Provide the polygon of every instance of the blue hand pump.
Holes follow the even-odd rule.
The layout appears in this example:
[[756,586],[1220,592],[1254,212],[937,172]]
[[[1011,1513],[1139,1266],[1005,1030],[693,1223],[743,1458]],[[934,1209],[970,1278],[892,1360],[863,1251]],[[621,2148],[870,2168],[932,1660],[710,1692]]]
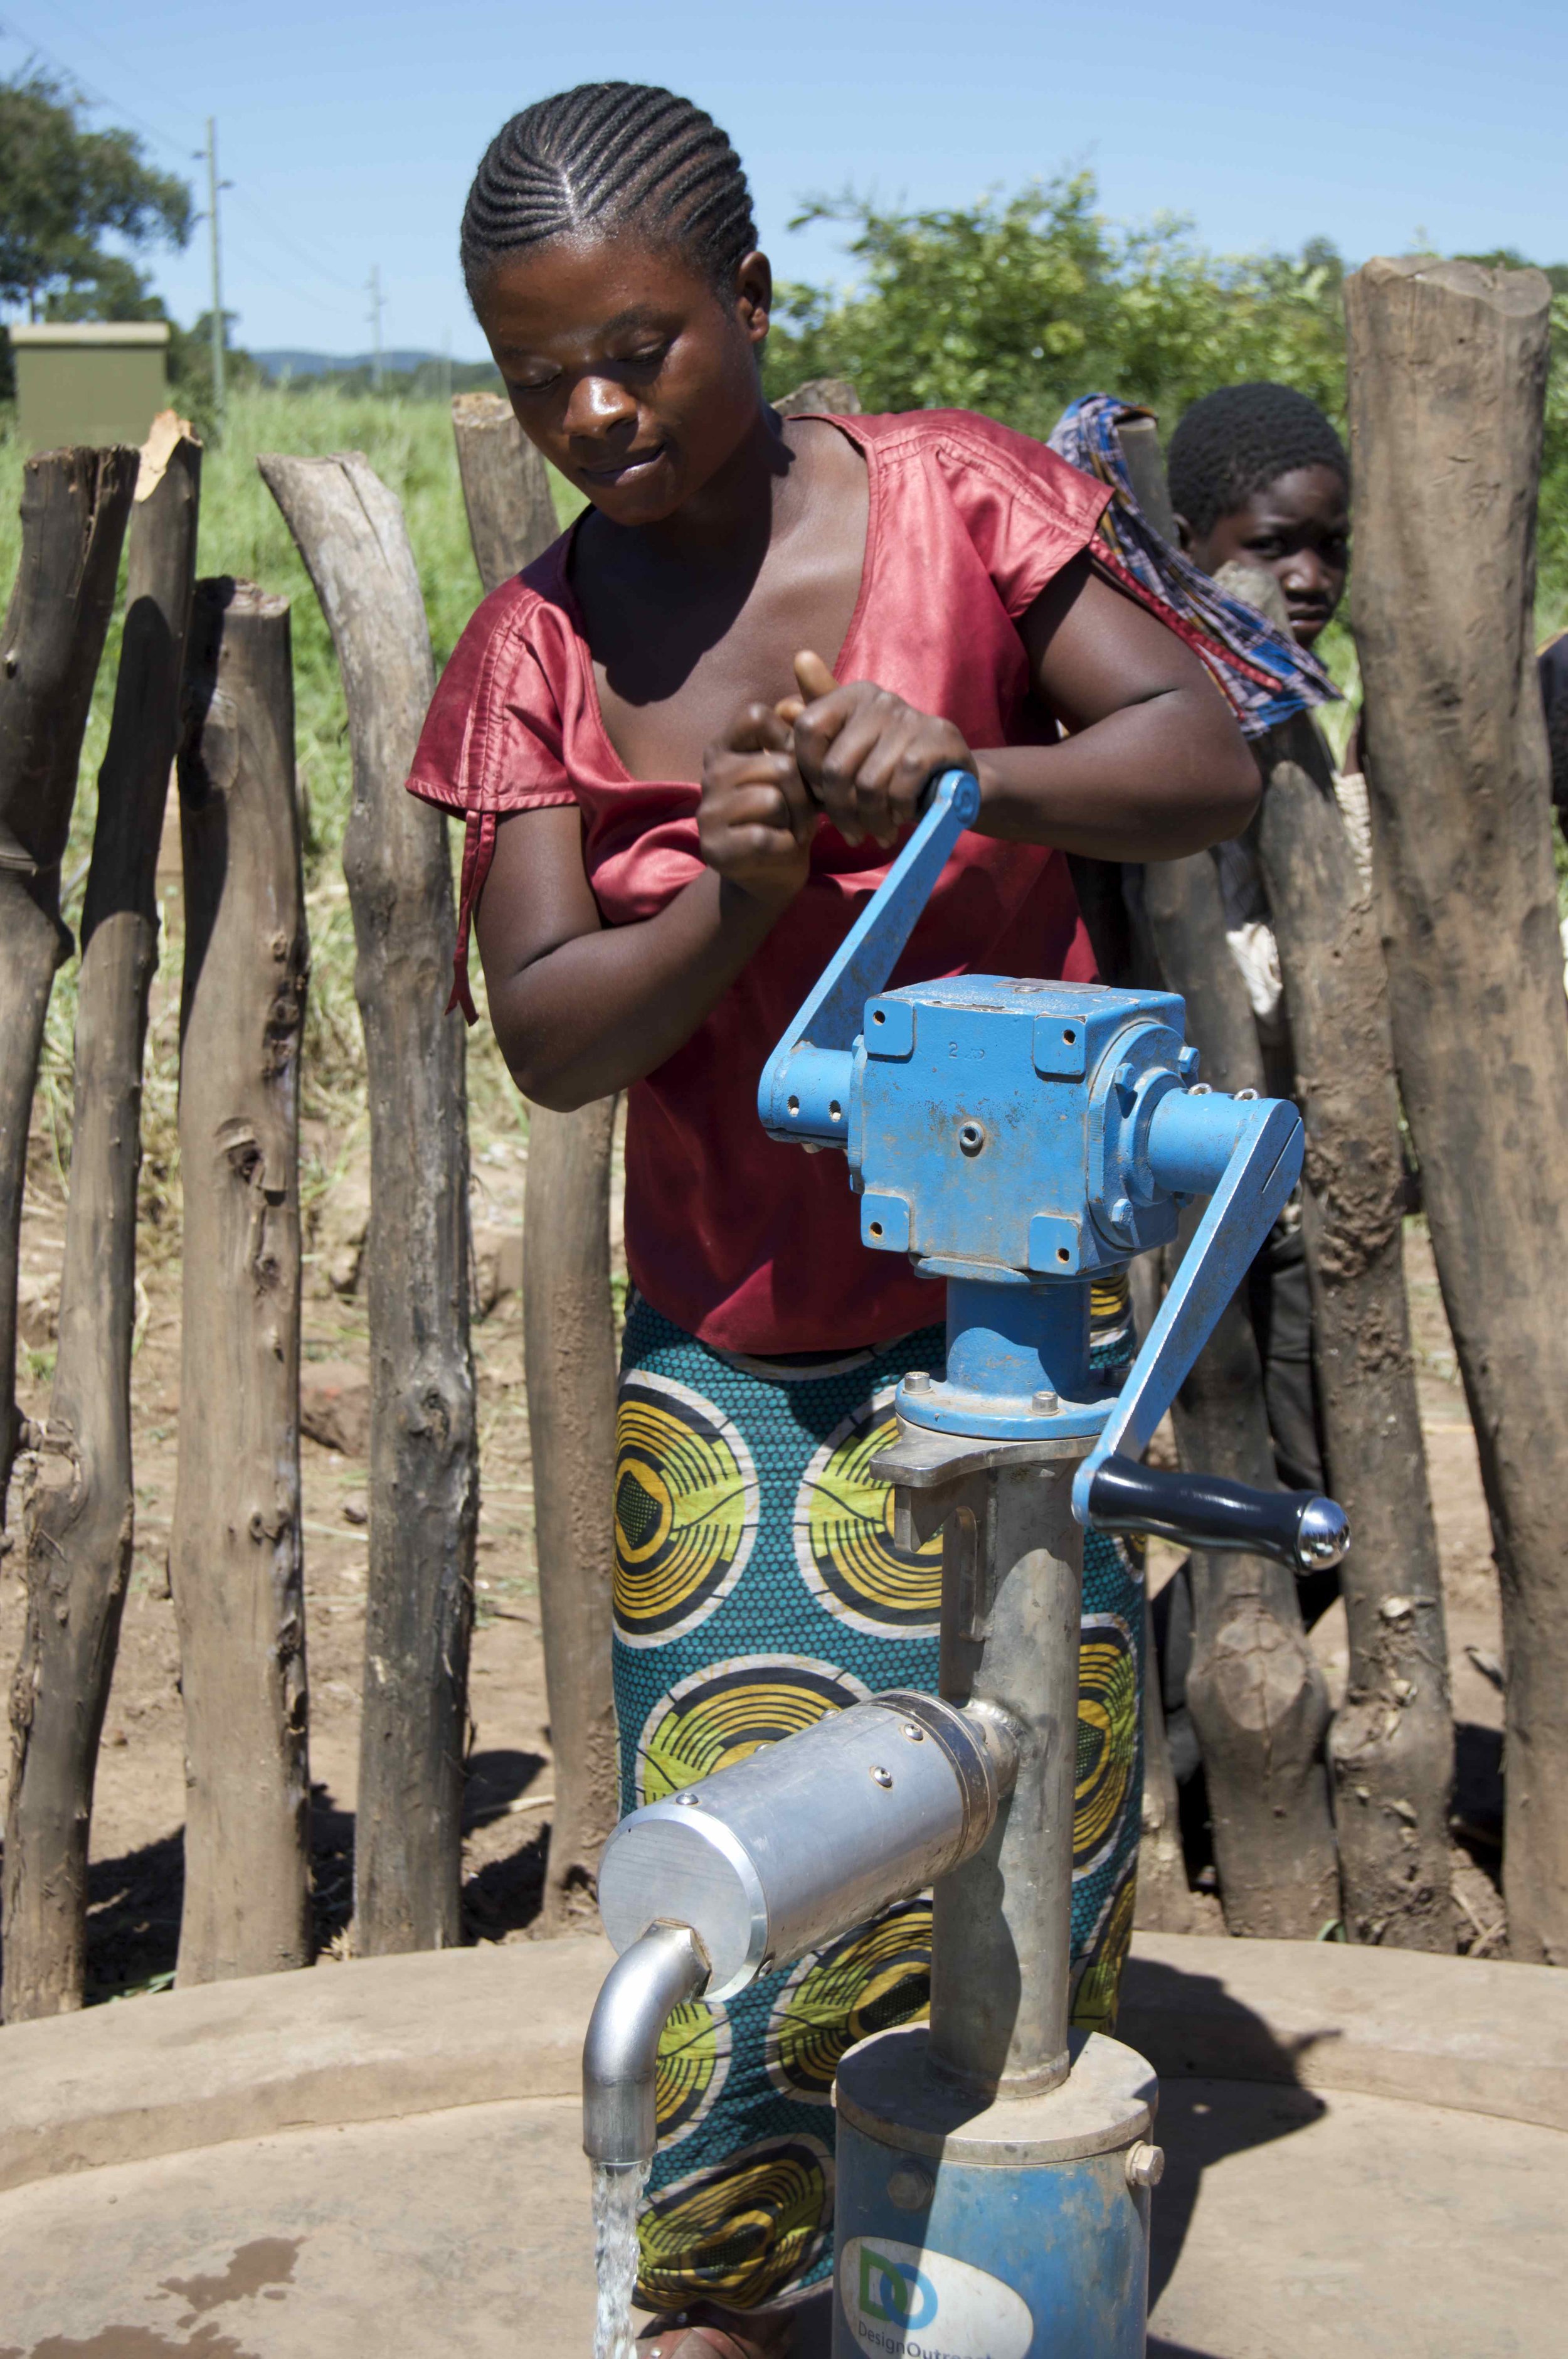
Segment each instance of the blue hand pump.
[[[909,1373],[896,1395],[898,1438],[872,1464],[894,1487],[896,1543],[943,1546],[940,1694],[881,1694],[633,1811],[613,1832],[600,1866],[600,1912],[619,1957],[599,1997],[584,2053],[584,2147],[601,2169],[629,2169],[653,2157],[658,2130],[658,2041],[672,2007],[769,1987],[779,2072],[789,2081],[791,1965],[808,1958],[850,1987],[865,1924],[894,1901],[933,1891],[931,2018],[865,2038],[838,2060],[833,2359],[1139,2359],[1144,2349],[1151,2190],[1160,2173],[1154,2073],[1104,2027],[1073,2028],[1112,1988],[1131,1928],[1132,1882],[1108,1893],[1076,1985],[1071,1967],[1083,1527],[1168,1534],[1199,1547],[1266,1552],[1302,1571],[1339,1560],[1349,1534],[1333,1501],[1143,1467],[1141,1454],[1294,1184],[1303,1162],[1303,1125],[1290,1104],[1206,1090],[1173,995],[972,975],[888,989],[894,965],[960,832],[979,814],[979,782],[955,768],[938,777],[909,840],[763,1070],[758,1111],[774,1139],[844,1150],[868,1249],[901,1253],[947,1288],[945,1370]],[[1207,1201],[1162,1308],[1119,1391],[1097,1383],[1089,1363],[1090,1281],[1173,1239],[1184,1205]],[[1137,1713],[1126,1699],[1106,1757],[1136,1809]],[[820,2220],[827,2181],[803,2205]],[[1142,1629],[1118,1639],[1134,1661]]]

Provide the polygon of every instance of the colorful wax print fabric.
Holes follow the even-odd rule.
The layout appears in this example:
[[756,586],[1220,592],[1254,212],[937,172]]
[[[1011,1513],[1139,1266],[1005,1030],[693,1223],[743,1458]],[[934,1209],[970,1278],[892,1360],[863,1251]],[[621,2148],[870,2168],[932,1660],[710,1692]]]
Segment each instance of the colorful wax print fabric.
[[[885,1688],[937,1689],[940,1542],[906,1553],[893,1543],[891,1490],[870,1474],[870,1460],[894,1439],[893,1390],[909,1368],[942,1369],[943,1331],[927,1328],[888,1347],[798,1365],[733,1359],[697,1343],[634,1294],[628,1314],[619,1404],[615,1488],[615,1684],[624,1810],[665,1796]],[[722,2004],[690,2003],[675,2011],[660,2050],[657,2096],[660,2144],[640,2229],[640,2301],[665,2311],[703,2298],[744,2310],[814,2286],[831,2272],[835,2068],[848,2047],[876,2030],[920,2016],[928,2002],[931,1909],[921,1897]],[[1077,2019],[1108,2028],[1130,1932],[1141,1790],[1142,1562],[1133,1545],[1088,1535],[1082,1628],[1073,1924]],[[1125,1286],[1094,1289],[1096,1365],[1118,1373],[1130,1353]]]

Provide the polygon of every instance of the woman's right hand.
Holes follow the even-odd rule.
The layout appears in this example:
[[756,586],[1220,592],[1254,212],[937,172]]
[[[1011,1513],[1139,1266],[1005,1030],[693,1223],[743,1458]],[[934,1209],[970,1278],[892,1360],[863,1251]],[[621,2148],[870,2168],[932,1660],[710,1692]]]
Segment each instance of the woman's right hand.
[[811,842],[820,814],[805,786],[795,757],[793,730],[772,706],[761,701],[745,704],[704,754],[702,791],[697,818],[702,859],[726,882],[767,907],[782,908],[802,890],[808,871]]

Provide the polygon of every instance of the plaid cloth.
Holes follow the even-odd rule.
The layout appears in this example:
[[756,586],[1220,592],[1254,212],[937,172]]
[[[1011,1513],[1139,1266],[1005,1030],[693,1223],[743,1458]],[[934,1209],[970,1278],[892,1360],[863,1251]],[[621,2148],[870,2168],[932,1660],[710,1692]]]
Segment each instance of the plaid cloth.
[[1217,589],[1212,579],[1154,530],[1138,506],[1117,432],[1123,421],[1152,417],[1150,411],[1107,394],[1091,394],[1070,404],[1049,438],[1049,447],[1068,463],[1110,485],[1114,496],[1102,520],[1093,559],[1120,587],[1160,615],[1203,659],[1231,702],[1244,734],[1254,738],[1303,710],[1337,699],[1340,694],[1319,661],[1257,610]]

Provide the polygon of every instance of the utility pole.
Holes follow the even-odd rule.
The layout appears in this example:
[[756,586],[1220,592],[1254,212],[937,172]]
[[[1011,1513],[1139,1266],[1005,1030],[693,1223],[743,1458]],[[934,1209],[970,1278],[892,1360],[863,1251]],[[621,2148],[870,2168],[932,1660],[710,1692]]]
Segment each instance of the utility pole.
[[383,386],[382,316],[384,301],[381,292],[379,265],[372,265],[368,286],[371,309],[369,314],[373,332],[372,384],[373,390],[380,392]]
[[207,118],[207,142],[205,153],[208,169],[211,273],[211,328],[214,418],[221,432],[225,413],[225,336],[222,288],[219,202],[220,183],[217,165],[215,119]]

